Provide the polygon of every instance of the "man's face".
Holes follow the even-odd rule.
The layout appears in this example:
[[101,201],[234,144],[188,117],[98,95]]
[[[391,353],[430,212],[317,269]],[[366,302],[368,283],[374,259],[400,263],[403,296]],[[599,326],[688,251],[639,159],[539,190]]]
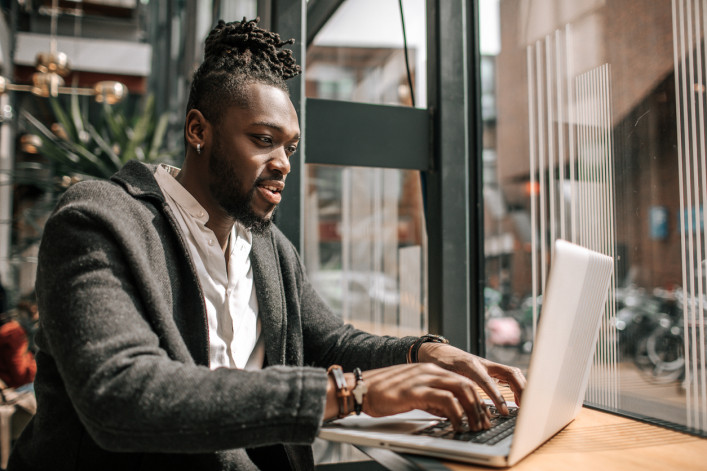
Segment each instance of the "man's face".
[[212,197],[227,214],[255,232],[261,231],[268,227],[275,209],[280,200],[286,176],[290,170],[289,158],[294,152],[299,142],[300,132],[296,113],[289,98],[285,92],[275,87],[258,83],[246,85],[248,98],[246,107],[233,106],[228,109],[220,123],[213,123],[213,141],[209,164],[209,186]]

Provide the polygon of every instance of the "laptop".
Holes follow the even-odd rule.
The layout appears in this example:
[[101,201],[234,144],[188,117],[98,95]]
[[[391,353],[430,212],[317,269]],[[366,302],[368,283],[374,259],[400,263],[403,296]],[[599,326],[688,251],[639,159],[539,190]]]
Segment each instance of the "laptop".
[[569,424],[578,414],[582,406],[614,265],[612,258],[563,240],[556,240],[534,347],[531,356],[521,408],[513,408],[511,417],[494,417],[491,428],[506,427],[506,431],[490,440],[480,439],[473,433],[461,434],[447,429],[446,420],[422,411],[414,411],[387,417],[374,418],[363,414],[334,421],[322,427],[318,437],[326,440],[349,443],[365,448],[384,448],[399,452],[434,457],[495,467],[506,467],[517,463]]

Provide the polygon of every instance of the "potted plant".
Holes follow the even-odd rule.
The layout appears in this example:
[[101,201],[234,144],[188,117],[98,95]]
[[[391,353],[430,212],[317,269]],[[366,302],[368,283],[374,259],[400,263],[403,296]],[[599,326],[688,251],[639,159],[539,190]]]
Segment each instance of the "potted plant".
[[22,116],[30,128],[42,140],[38,151],[53,163],[55,174],[62,177],[62,187],[66,188],[73,182],[86,178],[108,178],[130,160],[136,159],[145,162],[172,162],[176,152],[165,149],[164,143],[169,117],[167,113],[156,116],[153,95],[146,96],[132,117],[125,116],[124,108],[103,103],[99,117],[89,120],[88,113],[81,108],[78,95],[74,94],[70,96],[68,111],[57,98],[48,98],[56,121],[50,127],[28,112],[23,112]]

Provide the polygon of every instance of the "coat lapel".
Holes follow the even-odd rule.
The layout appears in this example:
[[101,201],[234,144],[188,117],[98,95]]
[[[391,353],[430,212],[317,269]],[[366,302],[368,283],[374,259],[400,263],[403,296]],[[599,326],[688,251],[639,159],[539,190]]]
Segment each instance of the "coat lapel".
[[251,261],[258,304],[258,311],[262,326],[262,333],[264,337],[267,365],[285,364],[284,338],[286,329],[284,298],[277,254],[269,231],[263,234],[253,234],[253,245],[251,255]]

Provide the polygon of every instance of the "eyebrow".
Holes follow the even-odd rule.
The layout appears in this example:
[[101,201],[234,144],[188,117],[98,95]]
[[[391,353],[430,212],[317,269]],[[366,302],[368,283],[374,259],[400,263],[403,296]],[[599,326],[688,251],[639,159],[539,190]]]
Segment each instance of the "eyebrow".
[[[252,126],[263,126],[271,128],[281,133],[284,133],[285,131],[283,127],[277,124],[271,122],[265,121],[261,121],[257,122],[251,123]],[[298,133],[292,140],[300,140],[302,135]]]

